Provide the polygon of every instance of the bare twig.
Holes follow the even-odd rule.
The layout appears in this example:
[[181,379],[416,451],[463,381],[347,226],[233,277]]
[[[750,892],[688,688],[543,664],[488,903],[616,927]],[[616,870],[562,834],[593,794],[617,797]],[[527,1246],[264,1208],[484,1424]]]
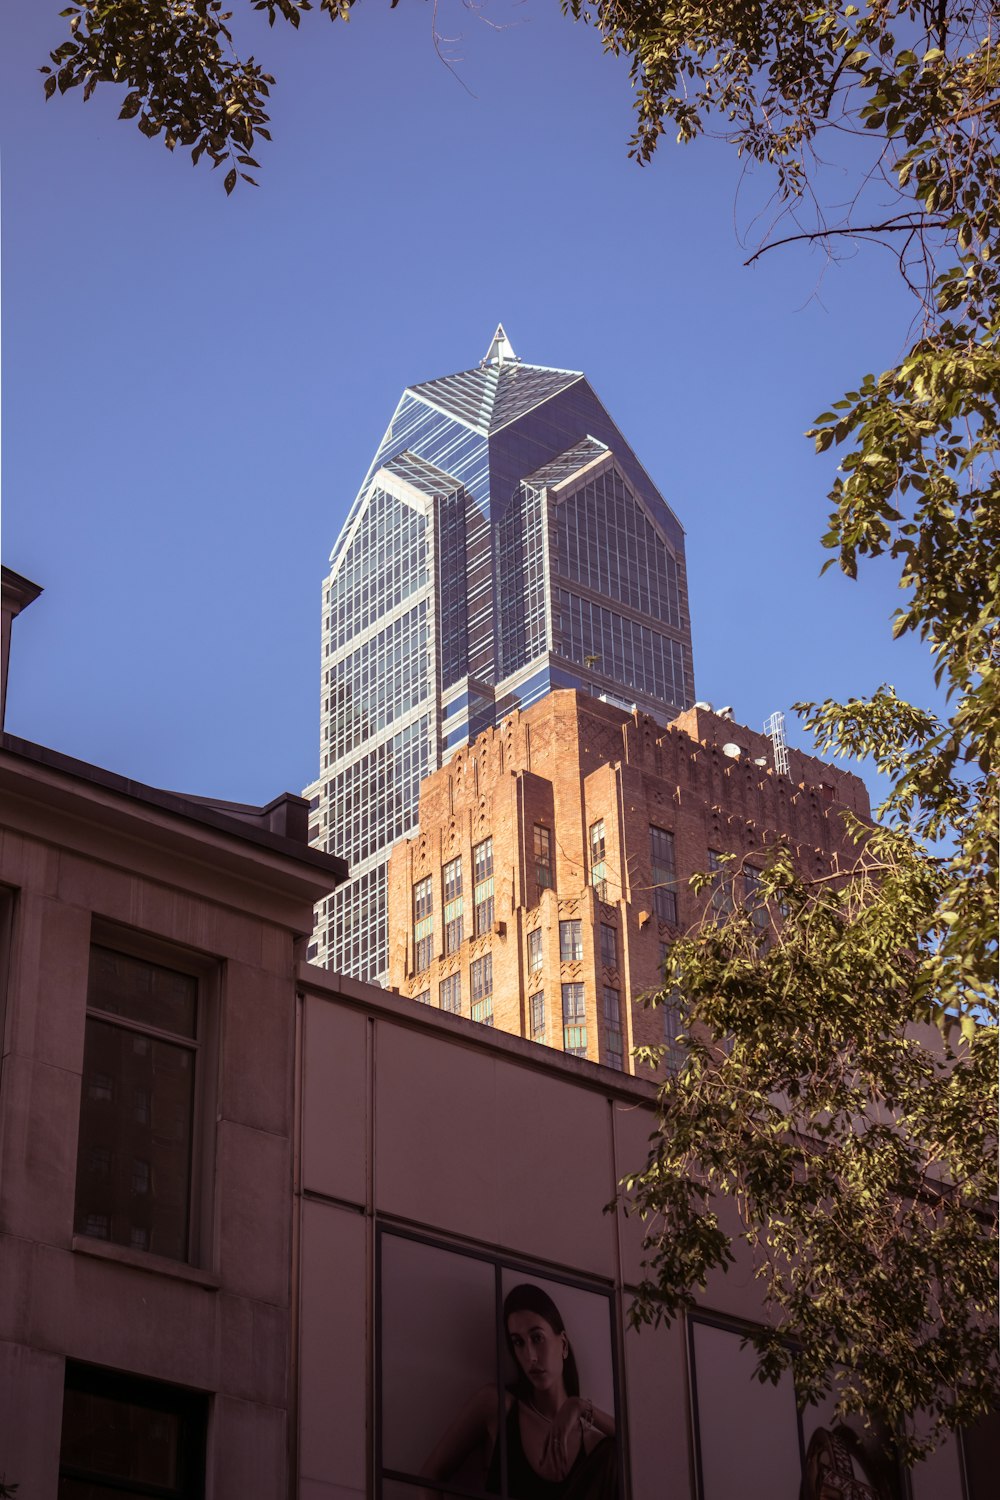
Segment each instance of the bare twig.
[[762,246],[748,259],[744,262],[745,267],[750,265],[768,251],[794,242],[820,240],[835,236],[853,236],[900,232],[914,233],[929,228],[947,228],[947,221],[943,219],[927,219],[919,220],[905,219],[904,221],[892,220],[879,224],[853,227],[829,228],[785,237]]

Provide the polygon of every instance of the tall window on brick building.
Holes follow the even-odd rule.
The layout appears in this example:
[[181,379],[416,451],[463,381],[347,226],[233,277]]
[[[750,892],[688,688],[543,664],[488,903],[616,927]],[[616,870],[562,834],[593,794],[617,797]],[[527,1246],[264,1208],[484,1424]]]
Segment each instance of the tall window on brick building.
[[590,869],[591,881],[601,901],[607,901],[607,885],[605,823],[602,818],[590,826],[589,834],[590,856]]
[[472,961],[470,968],[471,996],[471,1013],[472,1019],[486,1025],[493,1025],[493,984],[492,953],[488,953]]
[[74,1232],[181,1261],[194,1259],[195,1133],[199,1058],[204,1032],[199,977],[95,944],[91,951],[86,1019],[74,1220]]
[[654,912],[659,920],[673,925],[677,925],[677,901],[675,889],[676,877],[674,851],[674,837],[671,832],[655,826],[650,826],[650,839]]
[[551,830],[543,825],[535,824],[533,833],[535,876],[539,894],[542,890],[553,887],[553,877]]
[[685,1018],[681,991],[677,987],[673,987],[664,994],[660,1007],[663,1019],[664,1058],[663,1064],[667,1072],[675,1074],[681,1070],[686,1059],[686,1049],[678,1039],[685,1025]]
[[732,882],[727,870],[732,858],[709,848],[708,853],[709,870],[713,875],[711,898],[711,907],[716,916],[723,917],[732,911]]
[[617,945],[617,931],[615,927],[607,923],[600,923],[601,960],[604,966],[611,968],[617,968],[618,964]]
[[457,857],[444,865],[442,869],[444,905],[444,955],[455,954],[461,946],[464,934],[464,902],[461,858]]
[[489,932],[494,921],[494,895],[493,850],[492,838],[488,838],[473,848],[474,876],[474,936],[479,936]]
[[461,996],[461,974],[457,972],[441,980],[439,986],[439,1005],[442,1010],[460,1014],[462,1009]]
[[58,1495],[68,1500],[96,1500],[100,1497],[158,1497],[162,1500],[201,1500],[204,1495],[207,1397],[185,1389],[67,1360],[63,1404]]
[[761,871],[754,866],[744,866],[743,877],[744,901],[749,910],[752,922],[760,929],[767,929],[770,925],[768,911],[760,892]]
[[536,972],[542,968],[543,960],[543,951],[542,932],[540,928],[529,930],[527,937],[528,968],[530,972]]
[[560,962],[568,962],[582,959],[583,955],[582,932],[582,925],[579,919],[561,920],[559,924],[560,936]]
[[624,1058],[620,1003],[620,993],[615,987],[603,986],[603,1009],[604,1007],[606,1064],[618,1070],[624,1070]]
[[543,1040],[545,1032],[545,1016],[544,991],[539,991],[529,996],[530,1033],[533,1040]]
[[433,890],[432,879],[428,876],[413,885],[414,953],[415,972],[419,973],[430,965],[433,955]]
[[563,1038],[564,1052],[583,1057],[587,1057],[587,1037],[584,988],[583,983],[563,983],[562,988]]

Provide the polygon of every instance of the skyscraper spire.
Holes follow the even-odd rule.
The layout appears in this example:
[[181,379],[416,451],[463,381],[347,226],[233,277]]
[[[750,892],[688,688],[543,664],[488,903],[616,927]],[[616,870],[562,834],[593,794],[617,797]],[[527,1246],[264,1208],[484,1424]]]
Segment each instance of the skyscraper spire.
[[487,353],[481,363],[481,367],[492,365],[501,365],[506,361],[517,361],[518,358],[506,334],[502,324],[498,325]]

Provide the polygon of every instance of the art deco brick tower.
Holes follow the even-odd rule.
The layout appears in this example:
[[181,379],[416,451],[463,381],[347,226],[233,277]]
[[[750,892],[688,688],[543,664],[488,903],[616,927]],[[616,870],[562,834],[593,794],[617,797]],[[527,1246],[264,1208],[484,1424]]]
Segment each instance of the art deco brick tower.
[[[794,750],[776,757],[774,741],[696,704],[666,727],[638,709],[631,714],[578,692],[558,691],[479,736],[425,782],[420,798],[418,835],[395,846],[389,861],[389,982],[407,996],[614,1068],[632,1070],[634,1047],[672,1042],[680,1028],[679,1012],[667,1004],[652,1012],[634,1002],[662,984],[664,958],[673,938],[736,902],[746,903],[763,926],[770,918],[753,896],[768,846],[780,838],[790,842],[806,875],[823,876],[856,856],[840,815],[844,808],[866,818],[869,798],[858,777]],[[697,896],[688,885],[691,873],[719,868],[716,886]]]
[[320,909],[310,957],[342,973],[382,980],[387,970],[387,860],[392,845],[415,830],[420,782],[478,734],[561,687],[668,718],[692,704],[694,693],[682,528],[581,373],[522,364],[500,327],[479,367],[410,387],[404,393],[339,536],[324,589],[320,775],[305,793],[310,798],[312,843],[348,859],[352,876]]

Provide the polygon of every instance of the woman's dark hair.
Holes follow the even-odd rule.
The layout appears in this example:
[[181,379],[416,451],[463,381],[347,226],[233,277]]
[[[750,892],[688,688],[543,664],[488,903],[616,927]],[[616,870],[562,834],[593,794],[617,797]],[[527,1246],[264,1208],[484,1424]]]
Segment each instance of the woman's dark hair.
[[[518,1372],[515,1380],[509,1388],[512,1393],[519,1398],[527,1400],[532,1396],[532,1385],[518,1363],[514,1350],[508,1326],[508,1319],[514,1313],[527,1311],[543,1318],[556,1334],[565,1334],[565,1328],[557,1307],[545,1291],[532,1283],[521,1283],[513,1288],[506,1296],[503,1308],[504,1329],[508,1350]],[[567,1335],[567,1352],[563,1367],[563,1382],[568,1396],[580,1396],[580,1386],[577,1368],[571,1345]]]

